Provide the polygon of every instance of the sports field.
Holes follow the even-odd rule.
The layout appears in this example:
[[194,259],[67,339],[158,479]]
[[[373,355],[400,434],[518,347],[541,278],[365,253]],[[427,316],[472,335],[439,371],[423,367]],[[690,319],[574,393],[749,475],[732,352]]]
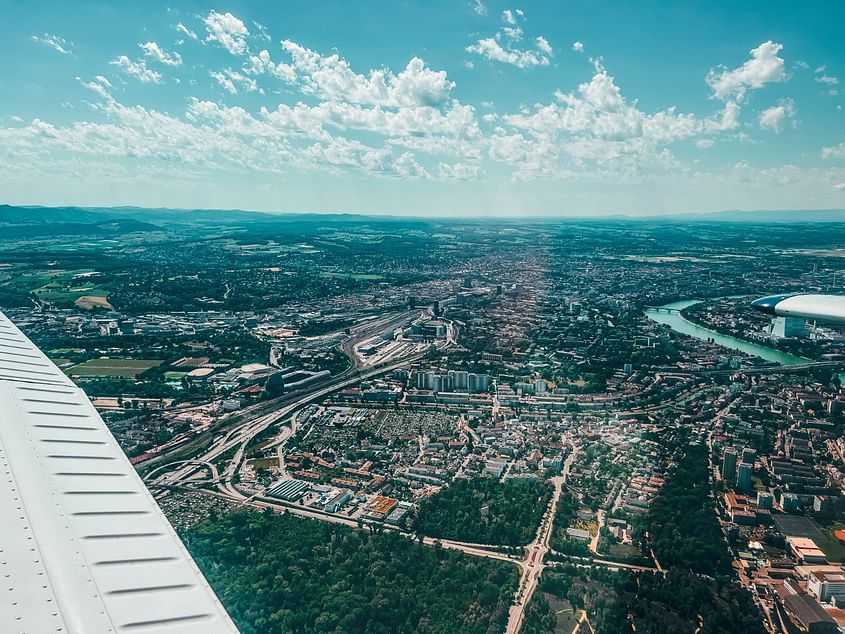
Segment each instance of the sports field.
[[105,377],[134,378],[148,370],[161,364],[162,360],[131,359],[101,358],[90,360],[72,367],[68,370],[68,374],[75,377]]

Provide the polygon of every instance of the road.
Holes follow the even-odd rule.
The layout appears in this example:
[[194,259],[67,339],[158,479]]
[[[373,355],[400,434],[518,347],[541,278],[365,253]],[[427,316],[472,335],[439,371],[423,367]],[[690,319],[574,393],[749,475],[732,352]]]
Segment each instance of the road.
[[514,603],[510,608],[509,617],[506,629],[506,634],[518,634],[523,624],[526,608],[529,604],[538,585],[543,570],[546,565],[544,561],[546,555],[550,550],[550,540],[553,531],[556,507],[560,498],[572,464],[578,452],[578,447],[573,445],[573,450],[569,455],[564,463],[561,474],[551,479],[554,489],[552,497],[534,540],[526,548],[525,557],[520,567],[522,572]]

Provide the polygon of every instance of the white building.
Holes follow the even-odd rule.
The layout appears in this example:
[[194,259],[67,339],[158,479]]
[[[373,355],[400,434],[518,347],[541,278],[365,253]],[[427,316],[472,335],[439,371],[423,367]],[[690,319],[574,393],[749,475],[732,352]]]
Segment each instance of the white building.
[[808,592],[818,598],[819,602],[829,602],[833,596],[841,597],[845,595],[845,573],[841,572],[834,572],[814,571],[809,574],[808,581]]

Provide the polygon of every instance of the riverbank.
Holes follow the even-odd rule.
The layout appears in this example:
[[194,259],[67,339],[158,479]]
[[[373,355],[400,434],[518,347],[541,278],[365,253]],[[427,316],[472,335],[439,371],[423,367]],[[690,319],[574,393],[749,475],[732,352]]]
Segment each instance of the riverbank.
[[[661,306],[647,309],[643,313],[651,320],[661,324],[667,325],[676,332],[690,336],[703,341],[710,341],[723,347],[741,352],[774,363],[782,365],[797,365],[806,363],[812,360],[777,350],[768,346],[751,342],[718,332],[695,323],[689,320],[680,313],[685,309],[700,303],[705,300],[688,299],[669,303]],[[668,310],[673,312],[660,312]]]

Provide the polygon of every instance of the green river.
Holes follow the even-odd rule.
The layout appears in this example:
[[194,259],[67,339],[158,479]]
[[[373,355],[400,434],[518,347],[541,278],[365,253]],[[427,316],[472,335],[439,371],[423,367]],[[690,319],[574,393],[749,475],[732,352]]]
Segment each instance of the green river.
[[[677,332],[703,340],[710,340],[721,346],[761,358],[765,360],[783,365],[805,364],[811,360],[765,346],[722,334],[698,325],[686,319],[678,312],[660,312],[655,308],[645,309],[645,314],[655,322],[667,325]],[[666,304],[659,308],[678,310],[703,302],[703,300],[683,300]]]

